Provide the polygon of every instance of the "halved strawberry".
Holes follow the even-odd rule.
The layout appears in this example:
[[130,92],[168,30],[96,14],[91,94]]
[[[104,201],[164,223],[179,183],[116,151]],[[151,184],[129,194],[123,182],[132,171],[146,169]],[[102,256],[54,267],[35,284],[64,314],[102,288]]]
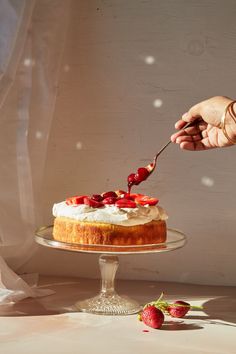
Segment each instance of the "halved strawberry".
[[93,194],[91,198],[92,199],[96,201],[101,202],[103,200],[103,196],[99,194]]
[[143,194],[131,193],[125,193],[123,197],[123,198],[135,201],[135,199],[139,196],[143,196]]
[[99,208],[104,206],[102,202],[96,201],[88,197],[85,197],[84,200],[84,204],[85,204],[91,207],[95,208]]
[[130,196],[135,200],[137,199],[135,198],[140,198],[146,195],[138,193],[130,193]]
[[125,199],[134,201],[135,199],[135,197],[129,193],[125,193],[120,199]]
[[126,194],[126,192],[122,190],[116,190],[115,193],[118,194],[116,195],[120,197],[121,196]]
[[143,195],[141,195],[136,197],[135,202],[139,204],[144,206],[145,205],[154,206],[160,201],[156,198],[155,198]]
[[116,206],[120,208],[134,208],[136,207],[136,203],[134,201],[127,199],[124,198],[117,200],[115,203]]
[[116,192],[112,191],[110,191],[102,193],[102,196],[104,199],[110,197],[117,197],[118,196]]
[[88,196],[72,196],[74,197],[70,197],[66,199],[66,204],[69,205],[75,205],[84,204],[84,198]]
[[118,197],[108,197],[104,199],[103,202],[104,205],[110,205],[115,204],[115,203],[118,199]]

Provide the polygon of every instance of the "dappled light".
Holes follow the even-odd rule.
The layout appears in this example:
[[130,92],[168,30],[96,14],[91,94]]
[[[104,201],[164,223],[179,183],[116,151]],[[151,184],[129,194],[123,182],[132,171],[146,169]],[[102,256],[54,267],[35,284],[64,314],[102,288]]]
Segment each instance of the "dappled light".
[[82,148],[82,142],[78,141],[76,144],[76,148],[77,150],[81,150]]
[[203,176],[201,179],[201,183],[205,186],[208,187],[212,187],[214,184],[214,179],[207,176]]
[[24,66],[28,67],[36,65],[35,64],[35,60],[34,60],[31,58],[25,58],[23,62]]
[[163,101],[160,99],[155,99],[153,102],[153,106],[156,108],[160,108],[163,104]]
[[155,63],[155,58],[152,56],[146,56],[144,60],[146,64],[151,65]]

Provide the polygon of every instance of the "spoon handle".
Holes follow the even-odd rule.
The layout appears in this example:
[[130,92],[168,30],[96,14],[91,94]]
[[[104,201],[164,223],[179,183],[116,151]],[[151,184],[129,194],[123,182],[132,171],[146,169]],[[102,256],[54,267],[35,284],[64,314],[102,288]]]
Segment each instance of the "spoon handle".
[[[171,140],[167,142],[159,151],[156,155],[154,159],[155,163],[158,157],[168,146],[171,142]],[[196,124],[196,122],[200,121],[198,119],[192,122],[187,123],[181,130],[183,130],[187,128]]]

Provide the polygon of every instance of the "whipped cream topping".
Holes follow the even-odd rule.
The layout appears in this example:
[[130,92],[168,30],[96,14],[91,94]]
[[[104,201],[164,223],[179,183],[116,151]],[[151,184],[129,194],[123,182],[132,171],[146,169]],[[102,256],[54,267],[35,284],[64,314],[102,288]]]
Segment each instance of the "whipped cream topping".
[[94,208],[84,204],[76,205],[67,205],[65,201],[58,203],[54,204],[52,212],[55,217],[66,217],[80,221],[97,222],[114,224],[124,226],[129,226],[142,225],[146,223],[150,222],[154,220],[166,220],[168,217],[165,211],[162,207],[158,206],[151,206],[147,205],[143,206],[139,205],[135,208],[119,208],[114,205],[104,205],[104,207],[98,208]]

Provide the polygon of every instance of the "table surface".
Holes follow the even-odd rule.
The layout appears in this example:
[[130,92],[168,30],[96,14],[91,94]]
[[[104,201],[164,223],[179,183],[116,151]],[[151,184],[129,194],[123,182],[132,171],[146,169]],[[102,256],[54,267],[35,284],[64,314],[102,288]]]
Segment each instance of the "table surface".
[[95,352],[105,354],[145,353],[192,354],[236,354],[236,287],[228,287],[210,286],[148,281],[139,281],[117,280],[116,289],[118,293],[128,295],[143,304],[158,298],[159,294],[164,290],[166,299],[172,301],[178,299],[187,301],[194,305],[204,305],[204,311],[191,310],[184,319],[175,319],[166,315],[164,324],[159,331],[146,326],[137,319],[137,315],[121,316],[104,316],[77,312],[74,307],[74,303],[78,300],[94,296],[99,290],[100,280],[54,277],[40,277],[40,287],[54,290],[55,294],[39,298],[29,298],[14,304],[0,306],[0,352],[6,354],[29,354],[56,353],[85,354]]

